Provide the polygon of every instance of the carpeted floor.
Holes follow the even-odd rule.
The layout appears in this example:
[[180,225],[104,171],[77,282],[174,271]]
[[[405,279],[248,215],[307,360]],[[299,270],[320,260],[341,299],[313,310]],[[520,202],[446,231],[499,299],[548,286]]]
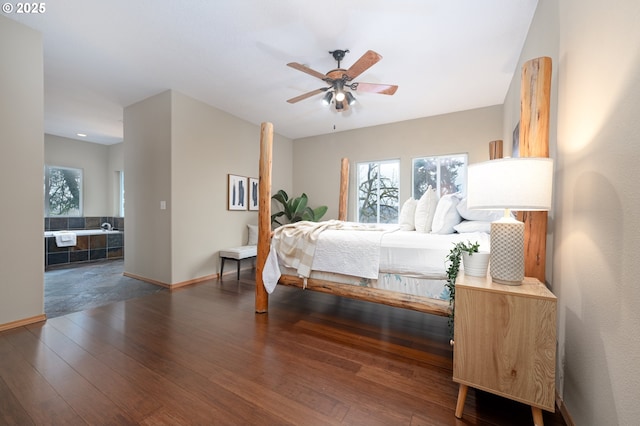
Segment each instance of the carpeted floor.
[[66,267],[56,268],[45,271],[45,313],[48,318],[58,317],[69,313],[85,310],[115,302],[140,297],[146,295],[168,290],[162,287],[131,278],[123,276],[124,260],[111,260]]

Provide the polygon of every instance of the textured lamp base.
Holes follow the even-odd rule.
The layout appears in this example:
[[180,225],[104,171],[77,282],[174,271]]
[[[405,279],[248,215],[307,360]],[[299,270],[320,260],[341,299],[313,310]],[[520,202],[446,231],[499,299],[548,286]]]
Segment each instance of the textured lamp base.
[[503,218],[498,221],[492,222],[490,239],[491,247],[490,269],[492,280],[500,284],[515,285],[520,285],[524,278],[524,223],[518,221],[512,218]]

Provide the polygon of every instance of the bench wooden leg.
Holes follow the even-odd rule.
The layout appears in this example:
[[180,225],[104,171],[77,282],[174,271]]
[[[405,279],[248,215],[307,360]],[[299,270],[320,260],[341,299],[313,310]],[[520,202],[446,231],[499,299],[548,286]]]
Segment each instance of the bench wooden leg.
[[237,262],[237,280],[241,279],[240,278],[240,273],[241,259],[238,259]]

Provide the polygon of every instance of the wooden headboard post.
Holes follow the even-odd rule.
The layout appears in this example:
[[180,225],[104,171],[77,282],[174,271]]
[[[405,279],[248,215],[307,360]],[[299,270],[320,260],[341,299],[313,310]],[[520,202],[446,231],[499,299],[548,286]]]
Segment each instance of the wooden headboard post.
[[[550,97],[552,62],[550,57],[541,57],[524,62],[522,70],[521,93],[521,109],[520,120],[519,149],[521,157],[549,157],[549,131]],[[544,283],[545,276],[547,218],[547,212],[535,212],[520,212],[517,218],[525,223],[525,275],[536,278]]]
[[342,158],[341,161],[340,187],[339,204],[338,220],[343,221],[347,221],[348,203],[347,204],[348,197],[349,173],[349,162],[348,158]]
[[489,156],[490,160],[498,159],[503,158],[503,141],[501,140],[494,140],[489,143]]
[[258,223],[258,243],[257,248],[256,271],[255,308],[256,313],[266,313],[268,309],[268,294],[265,289],[262,274],[269,253],[271,236],[271,185],[273,130],[273,125],[270,123],[261,123],[260,149],[259,170],[259,200]]

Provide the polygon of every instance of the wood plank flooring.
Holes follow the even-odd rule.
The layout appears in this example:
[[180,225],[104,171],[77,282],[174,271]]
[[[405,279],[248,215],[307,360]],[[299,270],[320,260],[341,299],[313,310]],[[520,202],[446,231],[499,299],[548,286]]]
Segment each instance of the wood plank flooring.
[[[452,380],[452,351],[449,345],[446,318],[280,286],[270,297],[269,314],[254,314],[253,278],[247,273],[239,281],[225,277],[223,281],[210,281],[173,292],[162,292],[51,319],[45,322],[0,333],[0,425],[58,424],[228,425],[532,425],[531,411],[528,406],[470,389],[462,421],[453,417],[458,387]],[[545,425],[565,425],[559,414],[544,412]]]

